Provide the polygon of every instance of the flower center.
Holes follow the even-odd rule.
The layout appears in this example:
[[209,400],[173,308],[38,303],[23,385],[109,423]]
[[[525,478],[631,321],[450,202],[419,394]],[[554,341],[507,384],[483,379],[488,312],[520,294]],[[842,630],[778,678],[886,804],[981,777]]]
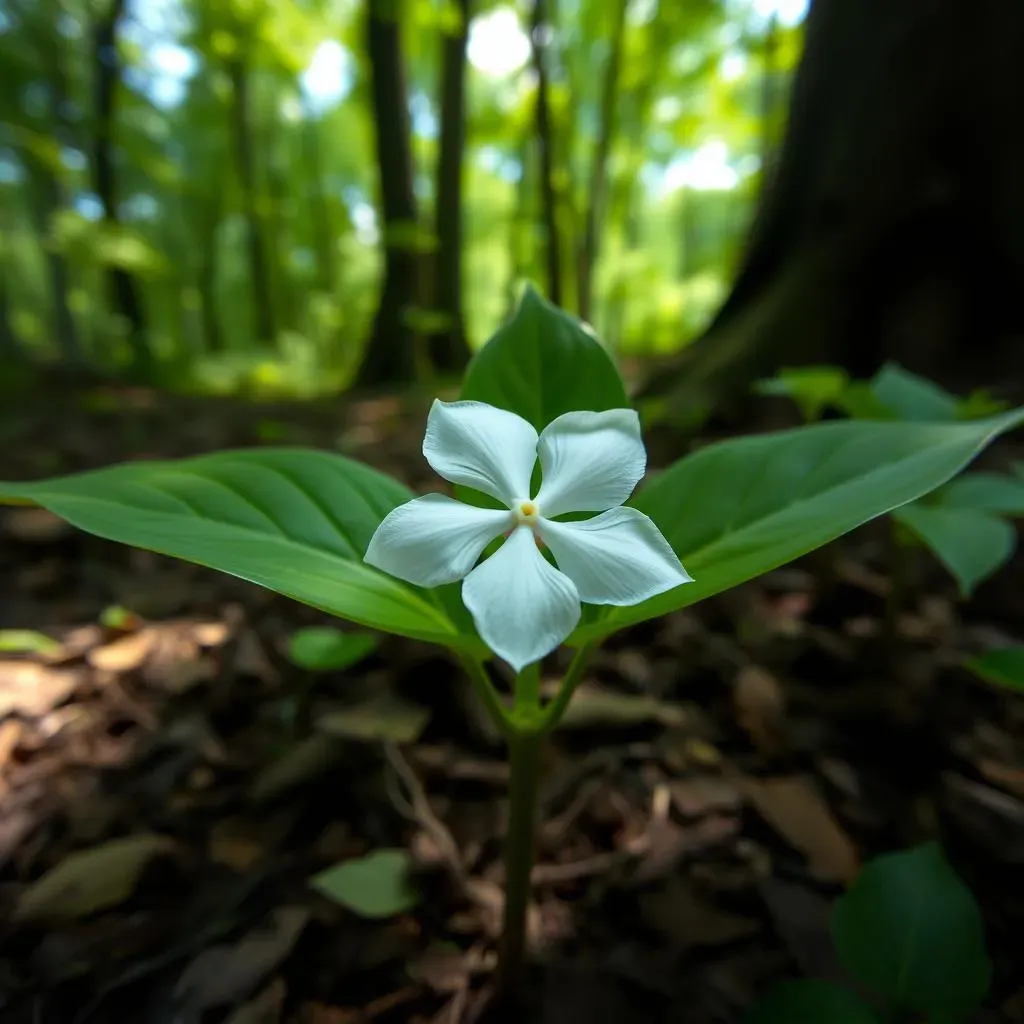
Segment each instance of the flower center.
[[526,525],[535,527],[540,517],[540,510],[538,505],[535,501],[527,499],[517,500],[513,505],[512,511],[517,525]]

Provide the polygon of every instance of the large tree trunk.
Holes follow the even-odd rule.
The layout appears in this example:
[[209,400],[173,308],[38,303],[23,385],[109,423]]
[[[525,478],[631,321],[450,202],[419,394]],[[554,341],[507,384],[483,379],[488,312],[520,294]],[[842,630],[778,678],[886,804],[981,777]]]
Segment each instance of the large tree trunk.
[[430,338],[429,349],[433,364],[440,371],[451,374],[461,371],[468,361],[470,354],[466,339],[462,298],[462,222],[463,166],[466,134],[465,95],[466,56],[471,10],[470,0],[456,0],[460,19],[457,31],[444,36],[442,58],[440,148],[437,170],[436,199],[436,233],[438,245],[435,262],[434,311],[442,315],[444,327]]
[[337,286],[337,239],[333,225],[332,212],[325,193],[319,135],[322,128],[321,120],[313,110],[307,109],[305,119],[301,129],[301,149],[305,176],[307,180],[310,230],[316,255],[317,286],[324,293],[333,295]]
[[382,291],[357,382],[365,388],[412,382],[416,375],[416,338],[409,317],[417,302],[419,271],[417,205],[414,191],[410,117],[401,46],[397,0],[370,0],[366,26],[367,51],[371,69],[371,88],[380,194],[381,228],[385,259]]
[[245,42],[240,55],[228,59],[227,70],[232,89],[230,108],[231,134],[247,232],[247,251],[257,342],[270,346],[275,340],[277,333],[272,294],[272,286],[258,205],[252,134],[252,118],[246,48]]
[[530,28],[530,34],[534,66],[537,80],[536,117],[537,135],[540,154],[540,185],[544,225],[548,297],[552,303],[559,306],[563,304],[563,284],[557,196],[555,181],[554,127],[551,107],[545,36],[549,34],[550,21],[546,12],[545,0],[533,0]]
[[790,118],[776,172],[767,183],[746,255],[731,294],[706,333],[677,360],[676,374],[661,372],[647,394],[672,394],[678,407],[741,393],[753,378],[799,363],[840,363],[856,376],[869,376],[887,357],[962,388],[1020,374],[1024,312],[1018,298],[1024,270],[1024,134],[1018,128],[1024,113],[1024,7],[999,0],[979,0],[968,12],[953,0],[913,3],[908,0],[813,0],[808,20],[805,53],[794,84]]
[[[114,228],[119,226],[116,179],[115,134],[117,93],[120,85],[121,67],[117,49],[117,32],[125,7],[125,0],[109,0],[105,15],[98,20],[93,29],[93,57],[95,100],[94,148],[92,166],[94,190],[102,206],[104,225]],[[108,284],[113,311],[126,323],[133,362],[132,373],[140,379],[147,380],[152,376],[152,354],[148,342],[146,320],[137,282],[123,267],[114,266],[108,270]]]
[[579,256],[578,273],[578,312],[581,319],[592,323],[593,282],[594,272],[599,253],[608,175],[608,160],[617,125],[619,81],[629,0],[617,0],[611,38],[611,46],[603,78],[599,130],[592,157],[589,188],[585,215],[584,234]]

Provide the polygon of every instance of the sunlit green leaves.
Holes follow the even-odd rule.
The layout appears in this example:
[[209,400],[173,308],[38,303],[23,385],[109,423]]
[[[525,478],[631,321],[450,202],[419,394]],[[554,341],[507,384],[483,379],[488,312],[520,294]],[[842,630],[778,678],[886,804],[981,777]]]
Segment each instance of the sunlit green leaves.
[[474,643],[460,635],[435,596],[412,588],[365,565],[361,560],[373,532],[386,513],[412,496],[401,484],[365,466],[333,453],[295,449],[261,449],[221,453],[173,462],[140,462],[28,484],[0,484],[0,499],[30,500],[47,508],[76,526],[99,536],[178,557],[236,575],[310,605],[373,628],[456,646]]
[[608,610],[599,621],[577,630],[576,640],[597,636],[705,598],[776,567],[839,536],[866,521],[922,496],[954,476],[986,443],[1024,419],[1024,410],[985,420],[953,423],[838,422],[728,441],[712,445],[684,458],[640,489],[633,503],[657,523],[695,581],[632,608]]

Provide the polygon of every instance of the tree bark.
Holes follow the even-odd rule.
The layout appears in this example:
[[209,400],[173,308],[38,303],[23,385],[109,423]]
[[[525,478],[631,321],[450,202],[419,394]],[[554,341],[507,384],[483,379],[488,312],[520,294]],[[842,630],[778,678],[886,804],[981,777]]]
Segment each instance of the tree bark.
[[337,286],[337,240],[333,226],[333,216],[324,190],[322,162],[319,137],[322,122],[312,111],[307,109],[304,123],[301,130],[302,155],[309,193],[308,200],[310,227],[317,263],[317,287],[326,294],[333,294]]
[[[105,13],[93,27],[93,56],[95,100],[95,116],[92,170],[94,190],[102,206],[104,226],[115,229],[121,226],[117,206],[115,136],[117,94],[121,78],[121,66],[117,49],[118,26],[125,10],[125,0],[110,0]],[[148,340],[146,318],[137,282],[124,267],[112,266],[107,273],[109,293],[114,312],[127,323],[128,339],[133,359],[132,374],[146,381],[152,376],[153,360]]]
[[618,91],[629,0],[617,0],[611,38],[611,46],[603,78],[599,131],[593,152],[583,237],[578,266],[578,312],[581,319],[588,322],[593,321],[593,276],[600,249],[608,171],[608,159],[617,128]]
[[1024,66],[1016,57],[1024,48],[1024,8],[994,0],[978,0],[968,16],[955,0],[934,0],[926,6],[888,0],[813,0],[807,23],[805,51],[794,84],[789,122],[776,169],[768,178],[745,257],[728,299],[704,335],[645,388],[648,395],[671,395],[675,405],[720,400],[744,392],[750,381],[788,364],[836,362],[858,377],[868,377],[888,358],[962,389],[1020,375],[1024,310],[1016,299],[1024,271],[1024,135],[1013,128],[1024,115]]
[[376,134],[376,151],[380,196],[382,243],[384,247],[384,270],[381,294],[357,383],[370,388],[412,382],[416,375],[416,338],[409,319],[417,300],[419,270],[417,205],[414,191],[410,118],[400,36],[397,0],[370,0],[366,24],[366,42],[371,71],[371,94]]
[[563,283],[561,249],[558,222],[558,207],[555,176],[554,130],[550,98],[550,86],[546,58],[545,35],[550,32],[550,22],[546,14],[545,0],[533,0],[530,27],[531,48],[537,81],[537,91],[535,115],[540,156],[540,185],[544,226],[548,299],[557,306],[563,305]]
[[231,85],[230,119],[232,140],[247,232],[247,254],[253,303],[255,331],[258,343],[269,345],[275,341],[277,333],[271,281],[258,201],[252,136],[251,103],[249,84],[247,44],[243,43],[240,54],[229,59],[226,68]]
[[460,18],[458,30],[444,37],[442,52],[440,150],[437,168],[435,232],[438,244],[435,260],[434,311],[442,315],[445,326],[429,339],[429,352],[435,368],[444,373],[453,374],[461,371],[469,360],[470,352],[466,338],[462,297],[462,222],[463,168],[466,132],[466,111],[465,84],[469,27],[472,14],[470,0],[456,0]]

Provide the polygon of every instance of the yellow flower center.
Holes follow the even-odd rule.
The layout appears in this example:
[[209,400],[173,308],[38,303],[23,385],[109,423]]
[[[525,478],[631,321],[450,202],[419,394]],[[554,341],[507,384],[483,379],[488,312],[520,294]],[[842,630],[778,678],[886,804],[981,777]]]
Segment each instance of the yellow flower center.
[[536,527],[540,518],[540,511],[539,506],[536,501],[528,499],[514,501],[512,508],[512,514],[517,526],[526,525],[532,527]]

